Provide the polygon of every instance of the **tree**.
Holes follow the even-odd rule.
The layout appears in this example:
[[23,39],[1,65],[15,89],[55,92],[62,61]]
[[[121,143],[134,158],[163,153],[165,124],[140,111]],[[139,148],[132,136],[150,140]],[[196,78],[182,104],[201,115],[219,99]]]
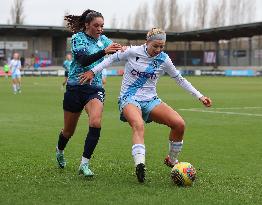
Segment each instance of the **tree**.
[[122,28],[131,29],[132,29],[132,21],[133,17],[132,19],[132,14],[129,14],[126,22],[128,23],[124,24],[126,23],[121,23],[125,26]]
[[230,18],[229,25],[231,25],[238,24],[241,20],[242,18],[243,17],[238,15],[240,14],[243,2],[242,0],[231,0],[229,6],[229,10]]
[[225,26],[226,24],[226,17],[227,5],[226,0],[221,0],[219,6],[219,15],[218,26]]
[[192,4],[186,4],[185,7],[182,12],[183,12],[182,21],[182,25],[183,31],[186,31],[191,30],[193,26],[192,25],[191,20],[190,22],[191,18],[190,17],[192,16],[188,15],[192,13]]
[[179,13],[179,7],[177,1],[178,0],[169,0],[168,5],[168,14],[169,24],[167,28],[167,31],[174,31],[178,32],[183,30],[182,16],[180,11]]
[[226,15],[226,0],[222,0],[217,4],[213,4],[211,13],[210,26],[210,27],[214,27],[225,26],[226,22],[225,19],[226,21],[225,13]]
[[136,12],[135,13],[133,20],[133,25],[132,27],[133,29],[142,30],[148,29],[149,25],[148,7],[147,3],[145,3],[142,5],[140,4]]
[[211,13],[210,23],[210,27],[216,27],[220,26],[219,23],[220,12],[219,7],[217,4],[213,4],[212,8],[210,9],[212,10]]
[[154,18],[153,23],[154,27],[157,27],[162,29],[166,29],[167,25],[167,1],[165,0],[155,0],[153,11],[153,14]]
[[133,24],[132,29],[138,30],[141,29],[141,20],[140,16],[141,8],[140,5],[134,16],[133,20]]
[[243,10],[244,16],[243,23],[249,23],[253,21],[254,21],[255,17],[256,9],[257,8],[256,5],[256,0],[244,0],[243,5],[244,12]]
[[141,23],[140,26],[141,24],[141,29],[144,29],[145,30],[149,28],[150,21],[149,20],[148,4],[146,2],[142,5],[141,10],[141,14],[140,19]]
[[231,25],[236,24],[241,24],[245,23],[250,22],[255,19],[256,5],[256,1],[254,0],[231,0],[230,3],[229,10],[230,8],[229,14],[230,12],[230,20],[229,24]]
[[14,4],[11,8],[11,19],[13,20],[11,20],[13,24],[23,24],[24,22],[24,13],[23,15],[24,9],[24,0],[14,0]]
[[[67,25],[67,21],[63,19],[62,24],[63,27],[66,27]],[[64,13],[64,17],[69,15],[69,11],[67,9]]]
[[207,21],[208,5],[207,0],[198,0],[197,3],[196,8],[197,16],[196,14],[197,18],[197,29],[202,29],[206,27]]
[[115,14],[114,14],[111,20],[111,22],[110,27],[113,28],[117,28],[117,19]]

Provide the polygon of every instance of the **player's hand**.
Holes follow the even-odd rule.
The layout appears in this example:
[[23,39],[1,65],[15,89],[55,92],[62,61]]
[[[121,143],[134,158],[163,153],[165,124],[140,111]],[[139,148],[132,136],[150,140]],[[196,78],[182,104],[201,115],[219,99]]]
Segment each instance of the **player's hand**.
[[81,74],[79,74],[79,81],[81,85],[93,79],[94,78],[94,74],[93,71],[90,70],[90,71],[85,72]]
[[211,107],[212,105],[212,101],[209,97],[203,96],[200,98],[199,99],[203,104],[204,105],[207,107]]
[[129,46],[122,46],[121,51],[122,52],[123,52],[129,48]]
[[116,52],[122,49],[122,46],[120,44],[116,43],[112,43],[112,44],[105,48],[105,53],[107,54],[111,54]]

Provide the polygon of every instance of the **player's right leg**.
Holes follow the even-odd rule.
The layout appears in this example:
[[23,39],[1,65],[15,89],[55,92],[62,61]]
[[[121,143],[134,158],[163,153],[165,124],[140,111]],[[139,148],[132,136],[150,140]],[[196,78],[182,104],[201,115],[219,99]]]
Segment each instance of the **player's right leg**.
[[145,181],[145,170],[146,172],[145,163],[145,155],[144,134],[144,123],[141,110],[135,105],[130,103],[130,104],[125,105],[122,112],[124,117],[128,122],[131,127],[133,132],[132,135],[132,140],[133,144],[132,149],[132,154],[134,161],[136,169],[136,175],[139,182],[142,183]]
[[72,113],[74,112],[64,111],[64,127],[60,134],[59,133],[59,137],[56,149],[56,157],[58,165],[60,168],[64,168],[66,165],[66,161],[64,155],[64,150],[69,140],[74,133],[79,117],[81,113],[82,112]]
[[12,81],[13,93],[16,94],[17,92],[17,83],[16,78],[14,74],[12,74]]
[[64,168],[66,164],[66,162],[64,156],[64,150],[70,138],[74,133],[77,125],[78,120],[80,116],[83,106],[80,102],[79,96],[80,96],[79,92],[78,87],[74,86],[68,86],[66,91],[64,95],[63,105],[64,113],[64,127],[59,135],[59,137],[56,152],[56,156],[58,164],[60,168]]

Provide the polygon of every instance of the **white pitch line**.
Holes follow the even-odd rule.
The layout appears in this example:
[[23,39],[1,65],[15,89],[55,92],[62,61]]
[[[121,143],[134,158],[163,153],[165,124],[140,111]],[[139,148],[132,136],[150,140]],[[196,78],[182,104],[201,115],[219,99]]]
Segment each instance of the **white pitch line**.
[[230,109],[234,110],[235,108],[235,110],[240,109],[262,109],[262,107],[233,107],[229,108],[207,108],[210,109],[215,109],[213,110],[217,109],[221,110],[225,109],[230,110]]
[[[223,109],[227,110],[231,110],[232,108],[232,110],[245,109],[262,109],[262,107],[227,107],[221,108],[223,107],[217,108],[210,107],[212,108],[208,108],[206,109],[213,110],[217,110],[215,109],[219,110],[223,110]],[[189,108],[184,110],[192,109],[197,110],[197,109],[202,110],[202,108]]]
[[216,111],[208,110],[192,109],[180,109],[178,110],[185,111],[200,112],[216,113],[222,114],[237,115],[253,116],[258,117],[262,117],[262,114],[258,114],[246,113],[232,112],[228,112]]

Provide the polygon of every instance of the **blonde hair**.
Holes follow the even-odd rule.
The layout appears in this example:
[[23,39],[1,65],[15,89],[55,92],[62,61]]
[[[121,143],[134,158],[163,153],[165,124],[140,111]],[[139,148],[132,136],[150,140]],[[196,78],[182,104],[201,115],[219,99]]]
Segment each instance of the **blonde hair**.
[[166,35],[165,31],[161,30],[163,29],[157,28],[153,28],[149,31],[148,32],[146,38],[148,40],[166,40]]

